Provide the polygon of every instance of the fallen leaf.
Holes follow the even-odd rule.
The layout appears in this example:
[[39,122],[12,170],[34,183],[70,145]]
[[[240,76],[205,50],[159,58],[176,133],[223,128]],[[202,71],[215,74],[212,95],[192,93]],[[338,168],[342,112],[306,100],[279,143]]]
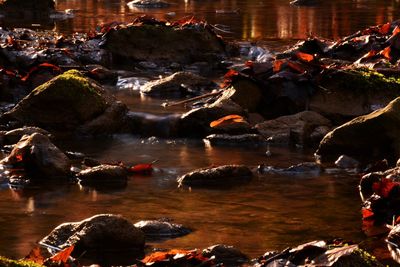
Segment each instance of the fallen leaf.
[[380,54],[385,58],[389,60],[389,61],[392,60],[392,57],[390,56],[391,50],[390,46],[388,46],[379,53]]
[[244,118],[242,116],[238,115],[229,115],[224,117],[223,117],[217,120],[213,121],[210,123],[210,127],[214,128],[219,126],[226,125],[230,124],[239,123],[245,122]]
[[298,59],[303,61],[306,62],[310,62],[314,60],[314,56],[313,55],[301,52],[297,52],[296,55]]
[[273,64],[273,72],[276,73],[280,71],[281,71],[282,67],[282,65],[286,62],[283,60],[275,60]]
[[394,182],[390,179],[386,178],[382,178],[381,181],[373,183],[372,188],[375,193],[382,197],[387,198],[394,187],[400,186],[400,183],[398,182]]
[[383,34],[384,35],[388,34],[390,29],[391,24],[389,22],[387,23],[382,25],[379,29],[379,33]]
[[133,166],[128,169],[128,172],[138,174],[150,174],[153,170],[153,166],[150,162],[149,164],[138,164]]
[[25,260],[28,260],[34,262],[38,264],[43,264],[45,260],[45,258],[41,253],[41,248],[37,246],[36,248],[35,246],[25,258]]
[[67,260],[68,262],[70,256],[74,249],[74,247],[73,245],[59,252],[50,258],[50,260],[54,262],[58,262],[67,263]]

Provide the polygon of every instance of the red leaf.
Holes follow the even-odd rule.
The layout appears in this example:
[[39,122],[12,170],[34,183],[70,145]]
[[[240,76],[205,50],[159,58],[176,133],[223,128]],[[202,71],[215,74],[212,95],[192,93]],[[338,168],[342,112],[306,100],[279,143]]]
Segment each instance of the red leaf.
[[296,55],[299,60],[306,62],[310,62],[314,60],[314,56],[313,55],[301,52],[297,52]]
[[73,245],[59,252],[50,258],[51,261],[56,262],[60,262],[67,263],[68,260],[70,256],[74,249],[74,247]]
[[148,164],[138,164],[131,167],[127,170],[131,173],[138,174],[150,174],[153,170],[152,162]]
[[43,63],[37,66],[32,67],[29,71],[25,76],[21,78],[21,81],[27,81],[32,74],[37,71],[41,69],[49,69],[55,72],[59,73],[61,72],[61,68],[57,66],[50,63]]
[[393,188],[400,185],[400,183],[398,182],[394,182],[390,179],[386,178],[382,178],[380,182],[377,182],[373,183],[372,188],[375,193],[382,197],[387,198]]
[[365,219],[369,219],[373,217],[374,216],[374,212],[372,211],[368,208],[363,208],[362,211],[362,217],[363,221]]
[[396,26],[393,31],[392,36],[393,36],[397,35],[400,31],[400,30],[399,26]]
[[220,88],[224,88],[230,85],[235,77],[236,77],[240,74],[235,70],[231,69],[224,75],[224,81],[221,85],[220,83]]
[[380,27],[379,32],[380,33],[384,35],[388,34],[390,29],[391,24],[388,22],[389,23],[384,24]]
[[275,60],[273,64],[273,72],[276,73],[280,71],[281,71],[282,67],[282,65],[286,62],[283,60]]

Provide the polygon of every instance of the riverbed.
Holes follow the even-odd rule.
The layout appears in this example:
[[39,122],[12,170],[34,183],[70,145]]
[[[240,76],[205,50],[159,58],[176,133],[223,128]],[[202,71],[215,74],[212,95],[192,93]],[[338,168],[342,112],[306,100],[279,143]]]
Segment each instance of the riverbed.
[[[361,228],[360,201],[357,188],[360,176],[342,173],[316,175],[261,175],[249,185],[221,190],[199,189],[177,189],[176,177],[195,168],[234,163],[249,165],[255,167],[260,164],[285,167],[302,162],[313,161],[313,150],[305,150],[300,147],[208,147],[201,140],[175,139],[165,139],[148,136],[117,135],[107,138],[64,140],[62,146],[64,150],[83,153],[102,162],[114,162],[121,161],[126,164],[147,163],[157,160],[154,173],[150,176],[130,176],[126,187],[112,188],[87,188],[73,184],[65,186],[51,185],[44,188],[32,188],[21,190],[11,190],[5,184],[0,191],[0,245],[2,255],[16,258],[25,256],[38,240],[47,234],[58,224],[68,221],[77,221],[99,213],[111,213],[122,214],[133,222],[145,219],[169,218],[194,230],[191,234],[183,237],[150,244],[160,248],[202,248],[219,243],[236,246],[251,257],[256,257],[269,250],[277,250],[317,239],[331,239],[339,237],[356,242],[364,238]],[[129,21],[137,15],[148,14],[161,19],[176,19],[193,16],[206,20],[224,32],[220,32],[226,39],[256,42],[271,49],[283,50],[286,46],[310,35],[314,35],[329,39],[337,39],[363,28],[395,19],[399,16],[399,3],[393,0],[383,4],[378,1],[330,1],[314,7],[292,7],[285,1],[278,0],[258,1],[231,0],[211,1],[171,0],[172,5],[165,9],[130,9],[123,0],[57,0],[57,10],[74,9],[75,18],[42,25],[16,25],[48,29],[66,33],[90,31],[100,24],[112,21]],[[134,88],[135,78],[146,79],[150,77],[132,77],[132,86],[111,88],[120,100],[126,103],[132,111],[146,112],[152,114],[168,114],[184,112],[184,108],[166,109],[161,106],[164,99],[143,98]]]

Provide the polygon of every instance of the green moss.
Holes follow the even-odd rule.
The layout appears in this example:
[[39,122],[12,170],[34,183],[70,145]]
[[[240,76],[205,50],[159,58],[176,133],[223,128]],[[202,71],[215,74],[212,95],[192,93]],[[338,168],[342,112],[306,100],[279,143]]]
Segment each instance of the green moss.
[[0,266],[3,267],[43,267],[43,265],[40,265],[30,261],[18,260],[14,260],[10,259],[0,256]]
[[347,87],[352,88],[358,88],[374,90],[400,88],[400,78],[392,77],[388,77],[382,74],[372,70],[366,69],[358,69],[356,70],[344,71],[349,74],[347,78],[342,81]]
[[361,258],[362,258],[366,265],[364,266],[383,266],[377,261],[376,257],[373,256],[366,251],[361,249],[357,248],[353,253]]

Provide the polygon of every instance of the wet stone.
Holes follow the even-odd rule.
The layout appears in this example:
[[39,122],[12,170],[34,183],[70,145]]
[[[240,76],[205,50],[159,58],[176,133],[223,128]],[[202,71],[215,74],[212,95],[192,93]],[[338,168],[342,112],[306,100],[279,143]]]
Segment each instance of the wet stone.
[[192,232],[189,228],[187,228],[180,224],[172,223],[168,221],[160,220],[143,220],[135,223],[135,227],[143,231],[146,237],[147,238],[153,240],[159,240],[178,237],[186,235]]
[[249,261],[249,258],[243,253],[238,249],[232,246],[231,246],[220,244],[216,245],[214,245],[207,248],[202,251],[202,255],[205,257],[210,258],[214,256],[215,258],[213,261],[218,264],[219,263],[223,263],[223,266],[241,266]]
[[145,241],[143,232],[135,227],[131,222],[119,215],[107,214],[99,214],[79,222],[74,222],[64,223],[56,227],[50,234],[43,238],[40,242],[49,245],[63,249],[74,245],[75,247],[72,253],[73,258],[79,257],[81,264],[99,264],[103,266],[120,265],[129,265],[137,259],[142,257],[144,253],[144,247]]
[[267,142],[265,138],[258,134],[243,134],[239,135],[219,134],[211,134],[213,135],[208,135],[204,140],[205,144],[209,144],[212,146],[220,146],[218,145],[227,146],[241,146],[245,145],[254,146],[262,146],[267,144]]
[[134,0],[129,2],[126,4],[130,7],[147,8],[162,8],[170,6],[171,4],[167,2],[160,0]]
[[253,174],[249,167],[242,165],[226,165],[213,168],[205,168],[196,170],[186,174],[178,178],[179,187],[187,186],[194,187],[212,187],[225,186],[223,187],[249,183],[253,179]]
[[126,184],[127,180],[127,171],[123,167],[111,165],[107,165],[103,164],[103,165],[96,166],[82,171],[75,176],[80,180],[80,184],[85,185],[92,185],[115,184]]

